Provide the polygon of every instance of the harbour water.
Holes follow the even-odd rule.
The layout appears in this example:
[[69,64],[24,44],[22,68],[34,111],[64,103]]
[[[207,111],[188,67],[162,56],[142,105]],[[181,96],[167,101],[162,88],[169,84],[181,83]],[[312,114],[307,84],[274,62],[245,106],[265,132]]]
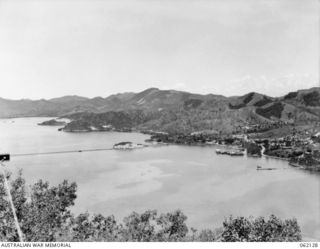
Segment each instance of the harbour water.
[[[21,168],[29,186],[39,179],[48,180],[52,186],[66,179],[77,182],[78,186],[77,198],[73,211],[77,213],[88,211],[91,213],[114,214],[118,220],[134,211],[140,212],[150,209],[157,209],[159,213],[181,209],[188,217],[187,224],[199,229],[220,227],[225,217],[242,215],[247,216],[267,216],[274,214],[282,218],[297,218],[302,230],[304,239],[320,239],[320,175],[294,168],[285,161],[268,158],[231,157],[214,153],[218,146],[190,146],[162,145],[127,151],[114,150],[86,152],[82,150],[110,148],[116,143],[124,141],[143,143],[149,136],[136,133],[99,132],[83,133],[67,133],[57,131],[58,127],[40,126],[36,124],[48,118],[21,118],[17,119],[0,119],[0,152],[13,154],[11,161],[7,163],[8,168],[15,173]],[[26,156],[14,156],[14,154],[37,153],[71,150],[83,152]],[[277,168],[275,170],[256,170],[257,166]]]

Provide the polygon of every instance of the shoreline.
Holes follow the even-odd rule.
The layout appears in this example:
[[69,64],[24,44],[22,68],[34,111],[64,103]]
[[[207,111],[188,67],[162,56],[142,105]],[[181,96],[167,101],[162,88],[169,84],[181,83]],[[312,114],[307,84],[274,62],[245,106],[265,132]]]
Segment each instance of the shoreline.
[[[151,137],[155,134],[150,134],[146,133],[142,130],[138,130],[134,129],[129,131],[127,130],[123,130],[119,129],[111,130],[74,130],[73,131],[63,130],[63,126],[57,130],[59,131],[63,131],[67,133],[75,133],[82,134],[80,133],[104,132],[108,132],[131,133],[137,133],[151,136],[145,141],[149,146],[154,147],[158,145],[177,145],[192,146],[201,147],[216,146],[224,148],[235,148],[239,149],[239,146],[235,146],[226,144],[221,144],[215,141],[204,140],[200,141],[195,140],[191,141],[182,139],[182,143],[176,142],[157,142],[152,140]],[[307,167],[303,165],[292,163],[289,162],[291,158],[285,158],[264,154],[265,150],[264,145],[262,149],[262,154],[265,158],[269,158],[278,160],[287,161],[290,166],[303,169],[309,171],[318,171],[311,167]],[[255,155],[249,155],[246,153],[247,157],[257,158],[261,156]],[[58,119],[60,118],[54,117],[39,117],[41,118],[51,118]],[[44,126],[50,126],[55,127],[61,125],[49,125],[45,124]],[[183,137],[187,137],[191,135],[179,135]],[[18,117],[21,118],[35,118],[33,117]],[[83,150],[79,150],[76,152],[86,152]],[[10,119],[16,119],[14,118],[6,118],[1,120]]]
[[[282,179],[287,178],[287,174],[298,174],[303,175],[304,172],[296,169],[296,170],[293,169],[285,171],[269,172],[261,172],[258,174],[256,174],[255,166],[258,164],[260,159],[250,160],[245,159],[247,158],[239,159],[223,157],[218,160],[224,162],[228,165],[226,167],[222,164],[215,163],[216,158],[214,158],[214,147],[224,147],[227,145],[216,145],[208,147],[210,145],[200,145],[201,147],[200,149],[198,145],[191,145],[192,146],[197,146],[192,148],[188,145],[183,145],[185,153],[179,153],[181,146],[172,146],[172,148],[164,148],[164,153],[160,154],[162,159],[170,160],[169,153],[174,155],[173,157],[181,162],[184,167],[177,173],[176,169],[179,168],[169,165],[177,165],[177,163],[167,163],[164,161],[160,161],[156,163],[153,162],[152,164],[165,170],[165,176],[168,174],[168,178],[161,178],[164,179],[168,179],[168,183],[164,184],[167,188],[166,193],[162,195],[164,200],[169,197],[165,196],[169,193],[173,195],[170,197],[172,200],[180,198],[184,194],[183,196],[186,196],[186,202],[181,201],[181,205],[186,205],[186,207],[190,207],[191,212],[193,210],[198,210],[199,214],[202,210],[208,210],[212,206],[218,206],[213,202],[212,204],[205,199],[201,205],[195,205],[195,208],[191,210],[193,207],[192,201],[188,202],[188,196],[190,200],[193,195],[195,199],[198,194],[199,196],[199,192],[203,190],[201,187],[202,181],[204,183],[203,178],[199,178],[194,174],[197,172],[202,175],[210,177],[210,183],[217,185],[209,185],[212,187],[208,187],[207,195],[209,200],[213,198],[214,194],[209,191],[216,190],[218,185],[223,183],[223,181],[218,181],[217,177],[221,171],[231,171],[236,173],[234,175],[235,177],[239,169],[235,162],[242,161],[242,164],[246,164],[251,163],[253,170],[245,168],[246,172],[255,176],[247,179],[250,181],[260,181],[260,178],[268,177],[272,178],[277,176]],[[85,185],[81,185],[81,188],[88,189],[86,186],[95,187],[94,182],[95,179],[101,183],[101,187],[108,190],[105,186],[106,182],[101,175],[101,170],[107,168],[106,172],[106,176],[110,176],[107,178],[111,180],[115,177],[110,173],[114,170],[119,168],[117,159],[109,156],[109,152],[106,154],[102,152],[96,155],[98,156],[92,156],[92,161],[90,160],[86,161],[87,156],[82,156],[80,157],[76,156],[77,160],[72,162],[72,164],[83,163],[90,162],[90,167],[81,166],[73,167],[77,170],[76,172],[85,173],[86,178],[91,177],[90,179],[93,179],[92,182],[84,183]],[[158,155],[158,148],[150,148],[145,152],[141,151],[135,155],[132,153],[116,153],[116,157],[119,158],[125,162],[133,162],[137,161],[136,167],[140,170],[141,165],[139,157],[141,157],[141,155],[145,155],[147,159],[151,160],[155,158],[153,155]],[[190,161],[201,162],[199,157],[208,157],[207,163],[211,165],[207,167],[202,167],[199,162],[199,167],[195,164],[187,164],[183,163],[183,162],[189,159],[183,160],[180,158],[187,154],[188,157],[188,152],[190,152],[189,156],[196,155],[189,160]],[[60,169],[59,166],[54,166],[57,160],[53,158],[48,158],[49,162],[49,170],[50,176],[54,174],[56,170],[54,169]],[[182,182],[186,186],[191,185],[189,190],[195,189],[194,194],[190,194],[190,192],[188,191],[179,192],[181,187]],[[61,167],[61,169],[66,170],[66,175],[70,174],[72,178],[75,172],[68,167],[66,162],[66,166]],[[179,172],[188,172],[188,176],[194,180],[190,183],[186,180],[184,176],[182,177]],[[151,200],[148,198],[142,200],[143,196],[139,197],[132,196],[132,200],[137,200],[138,204],[140,200],[144,205],[144,200]],[[149,176],[150,172],[146,171],[147,172],[140,172],[139,177],[144,179]],[[117,135],[120,139],[115,138],[115,140],[124,141],[123,137],[127,137],[127,134],[131,133],[122,134],[118,133]],[[230,187],[232,191],[233,181],[230,181],[230,184],[225,184],[226,188],[221,187],[221,191],[224,191]],[[161,198],[157,196],[158,191],[154,193],[150,194],[150,196],[154,196],[154,200],[159,199],[159,203],[163,203]],[[269,160],[269,164],[273,164],[286,165],[283,161],[275,161]],[[124,202],[123,199],[129,199],[127,198],[123,198],[117,203],[116,207],[123,205],[130,202]],[[54,128],[52,129],[46,129],[51,135],[56,136],[57,133]],[[140,187],[137,185],[125,185],[122,189],[120,184],[120,191],[125,191],[125,187]],[[77,136],[66,136],[68,139],[71,138],[77,141],[83,140]],[[194,220],[200,220],[199,225],[203,220],[210,219],[206,217],[202,219],[198,218],[198,216],[194,216]],[[35,169],[42,169],[42,166],[36,166],[41,164],[36,159],[35,161],[36,165]],[[285,188],[281,188],[278,192],[276,187],[274,187],[274,194],[281,192]],[[198,183],[200,185],[198,193],[193,185]],[[93,138],[95,140],[103,135],[98,134],[94,136],[88,136]],[[262,199],[261,206],[264,207],[265,203],[263,198],[265,198],[262,193]],[[130,211],[134,209],[139,208],[139,206],[132,205],[132,209],[130,205]],[[93,174],[91,172],[97,173],[97,178],[93,178],[90,174]],[[128,166],[129,164],[125,165],[125,169],[130,169],[133,167]],[[101,156],[106,159],[104,163],[100,162],[102,158]],[[44,162],[48,162],[46,158],[42,159],[38,159]],[[109,140],[107,134],[102,136],[107,137],[104,142]],[[148,136],[142,136],[141,142],[145,137],[147,138]],[[119,177],[123,178],[123,174],[119,174]],[[111,206],[109,200],[106,204]],[[163,145],[161,144],[155,145],[155,147]],[[178,144],[166,144],[169,145],[180,145]],[[239,196],[239,203],[241,203],[241,199]],[[306,234],[310,237],[312,236],[309,233]],[[113,161],[117,164],[109,163]],[[229,193],[221,192],[225,195]],[[85,196],[83,200],[88,200]],[[191,219],[191,215],[188,215],[189,219]],[[298,171],[293,173],[289,171]],[[112,213],[108,211],[107,209],[106,213]],[[124,211],[125,214],[130,213],[125,211]],[[95,196],[92,195],[93,201]],[[244,181],[244,185],[248,181]],[[273,203],[271,199],[271,201],[267,203]],[[206,172],[206,169],[211,170]],[[146,174],[141,176],[141,173]],[[284,185],[287,186],[286,183],[285,181]],[[264,190],[260,192],[265,193]],[[248,195],[250,199],[250,192]],[[249,202],[249,209],[251,205]],[[62,138],[65,136],[59,136]],[[114,154],[111,151],[110,154]],[[263,161],[266,158],[262,158]],[[169,176],[169,173],[173,174]],[[174,172],[177,175],[173,175]],[[233,208],[236,210],[237,212],[237,208]],[[254,202],[249,201],[253,204]],[[11,125],[9,123],[8,127]],[[193,154],[194,150],[196,152]],[[111,160],[107,162],[106,160]],[[40,173],[44,171],[40,171],[39,175]],[[170,199],[168,199],[169,204]],[[212,215],[212,216],[216,213],[213,213]],[[231,207],[230,210],[233,210]],[[50,161],[52,162],[50,165]],[[178,203],[179,205],[180,199]],[[204,213],[207,211],[203,211]]]
[[289,163],[289,159],[288,158],[284,158],[273,156],[267,155],[265,154],[261,154],[267,158],[270,158],[279,160],[288,161]]

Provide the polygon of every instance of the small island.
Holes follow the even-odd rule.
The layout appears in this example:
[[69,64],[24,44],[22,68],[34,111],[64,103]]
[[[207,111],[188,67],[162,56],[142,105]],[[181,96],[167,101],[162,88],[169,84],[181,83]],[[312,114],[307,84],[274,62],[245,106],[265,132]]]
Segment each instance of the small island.
[[102,132],[106,131],[125,132],[132,132],[132,128],[124,126],[118,125],[114,125],[108,122],[104,122],[98,119],[99,120],[90,120],[80,119],[78,120],[73,120],[69,123],[64,126],[63,128],[59,129],[60,131],[69,132]]
[[52,120],[45,121],[41,123],[38,123],[38,125],[47,126],[62,126],[66,125],[66,122],[62,121],[58,121],[55,119],[50,119]]
[[216,154],[226,155],[235,156],[243,156],[244,154],[244,152],[240,150],[236,149],[224,150],[218,149],[214,150],[216,151]]
[[147,147],[147,145],[141,144],[137,144],[130,142],[122,142],[115,144],[113,147],[113,149],[120,150],[129,150],[142,148]]

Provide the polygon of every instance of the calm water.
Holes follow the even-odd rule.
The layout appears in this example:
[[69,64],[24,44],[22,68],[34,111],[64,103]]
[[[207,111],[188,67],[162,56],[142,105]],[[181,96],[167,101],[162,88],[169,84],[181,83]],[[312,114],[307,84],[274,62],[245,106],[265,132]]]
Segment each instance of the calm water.
[[[78,197],[73,211],[77,213],[87,211],[92,213],[113,214],[119,219],[133,211],[141,212],[150,209],[156,209],[162,212],[180,209],[187,215],[189,225],[200,229],[221,226],[223,219],[230,214],[235,215],[255,216],[275,214],[282,218],[296,217],[301,226],[304,238],[320,239],[320,175],[307,172],[287,166],[287,162],[273,159],[219,156],[214,153],[215,146],[202,147],[169,145],[152,147],[131,151],[104,151],[18,157],[13,157],[7,165],[15,172],[19,169],[23,169],[24,175],[30,185],[40,178],[49,181],[53,186],[65,179],[78,182]],[[15,119],[0,120],[0,152],[9,152],[13,154],[57,151],[66,150],[79,150],[112,147],[115,142],[128,141],[143,143],[148,136],[142,134],[105,132],[75,134],[71,133],[58,132],[56,127],[36,126],[47,118],[22,118]],[[256,171],[256,165],[279,168],[272,171]]]

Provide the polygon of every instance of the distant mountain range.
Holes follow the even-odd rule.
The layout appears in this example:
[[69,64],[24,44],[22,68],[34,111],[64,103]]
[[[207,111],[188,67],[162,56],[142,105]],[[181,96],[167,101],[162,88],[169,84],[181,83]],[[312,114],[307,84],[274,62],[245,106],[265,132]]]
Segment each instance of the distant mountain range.
[[188,132],[203,130],[216,130],[231,131],[239,127],[250,124],[255,124],[278,121],[303,123],[320,121],[320,86],[310,89],[291,92],[284,96],[276,98],[253,92],[242,96],[228,97],[210,94],[204,95],[172,90],[162,90],[155,88],[151,88],[138,93],[123,93],[110,96],[106,98],[98,97],[92,99],[76,96],[67,96],[46,100],[14,100],[0,99],[0,118],[25,117],[39,116],[66,117],[78,122],[76,126],[106,126],[111,125],[116,127],[129,128],[150,129],[167,131]]

